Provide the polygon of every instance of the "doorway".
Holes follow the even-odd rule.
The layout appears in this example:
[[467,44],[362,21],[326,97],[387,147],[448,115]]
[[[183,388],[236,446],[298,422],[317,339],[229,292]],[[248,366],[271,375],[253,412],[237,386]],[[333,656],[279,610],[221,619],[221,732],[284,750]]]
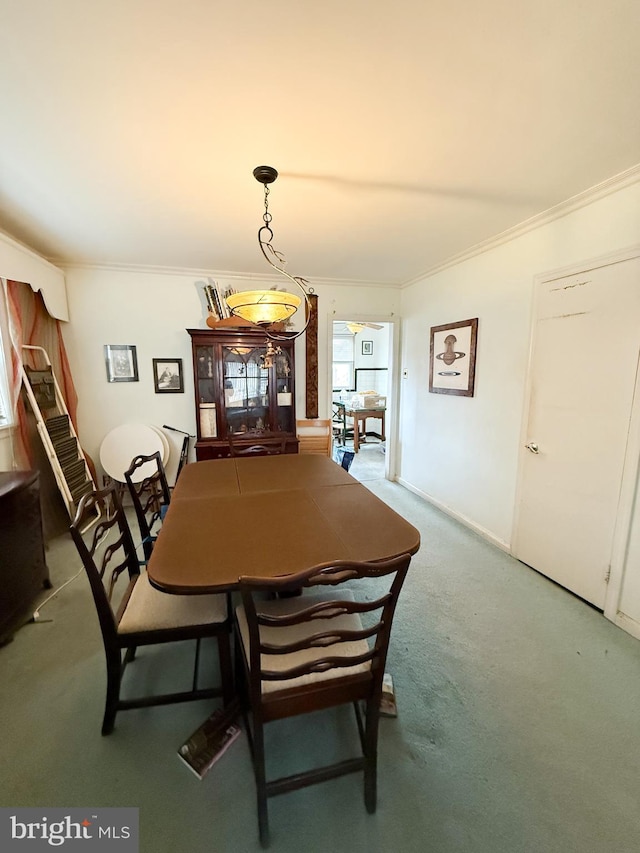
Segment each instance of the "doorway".
[[599,608],[604,608],[620,509],[621,486],[627,461],[627,447],[639,360],[640,338],[640,258],[632,257],[538,283],[527,427],[521,461],[518,507],[514,536],[514,556]]
[[[332,326],[332,357],[330,382],[332,410],[334,414],[334,452],[340,453],[343,447],[354,454],[349,472],[358,480],[363,481],[385,478],[388,474],[388,443],[391,409],[391,359],[392,323],[355,320],[334,320]],[[378,409],[370,418],[355,419],[348,415],[349,407],[366,406]],[[340,421],[341,414],[346,413],[346,422]],[[358,426],[357,440],[353,429]]]

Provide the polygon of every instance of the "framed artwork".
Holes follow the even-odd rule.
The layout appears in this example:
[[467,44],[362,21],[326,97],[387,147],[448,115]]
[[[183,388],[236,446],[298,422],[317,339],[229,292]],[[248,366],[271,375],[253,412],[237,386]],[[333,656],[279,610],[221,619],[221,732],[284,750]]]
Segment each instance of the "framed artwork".
[[105,345],[104,350],[108,382],[132,382],[139,381],[136,350],[136,347],[132,345]]
[[476,349],[478,318],[458,322],[431,327],[429,392],[465,396],[474,396]]
[[362,355],[373,355],[373,341],[363,340],[362,343],[362,350],[361,348]]
[[155,393],[184,393],[183,378],[182,359],[160,358],[153,358],[153,369]]

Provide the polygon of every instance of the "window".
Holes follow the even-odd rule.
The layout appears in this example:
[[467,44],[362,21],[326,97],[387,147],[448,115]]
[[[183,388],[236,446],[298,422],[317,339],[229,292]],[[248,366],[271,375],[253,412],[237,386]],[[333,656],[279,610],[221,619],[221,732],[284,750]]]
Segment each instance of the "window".
[[332,388],[336,390],[346,389],[350,390],[354,388],[354,336],[350,334],[348,335],[333,335]]

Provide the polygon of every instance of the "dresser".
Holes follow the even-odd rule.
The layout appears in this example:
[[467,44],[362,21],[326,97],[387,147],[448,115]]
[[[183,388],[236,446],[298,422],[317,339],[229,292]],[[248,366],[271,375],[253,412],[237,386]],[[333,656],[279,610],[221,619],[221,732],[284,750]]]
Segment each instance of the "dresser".
[[14,632],[30,618],[34,609],[34,603],[43,588],[51,588],[45,556],[40,503],[39,475],[37,471],[0,472],[0,581],[2,592],[0,599],[0,645],[10,641]]

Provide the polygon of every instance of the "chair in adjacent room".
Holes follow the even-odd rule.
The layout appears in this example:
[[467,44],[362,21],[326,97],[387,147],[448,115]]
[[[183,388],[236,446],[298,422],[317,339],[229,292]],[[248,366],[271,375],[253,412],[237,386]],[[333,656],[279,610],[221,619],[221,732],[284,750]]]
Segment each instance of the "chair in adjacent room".
[[145,562],[149,560],[160,525],[168,508],[171,495],[159,450],[149,455],[139,455],[134,458],[124,475],[135,511],[139,527]]
[[[223,594],[195,596],[167,594],[152,587],[145,572],[141,572],[131,535],[115,484],[111,484],[108,488],[85,495],[81,500],[70,531],[89,580],[102,634],[107,666],[107,688],[102,734],[107,735],[113,731],[117,711],[222,696],[225,706],[232,701],[234,693],[230,644],[231,622],[227,597]],[[125,669],[134,658],[138,647],[195,639],[196,652],[191,690],[121,699],[120,690]],[[217,638],[221,682],[219,686],[204,688],[197,686],[201,640],[208,637]],[[111,508],[94,526],[87,530],[87,521],[94,518],[96,505]]]
[[332,421],[329,419],[300,419],[296,421],[296,430],[299,443],[297,451],[301,454],[311,454],[331,456],[333,435],[332,432]]
[[[236,610],[236,682],[242,685],[245,720],[255,771],[260,841],[265,848],[269,843],[268,798],[352,772],[364,772],[364,803],[370,813],[375,812],[377,795],[377,741],[382,685],[394,610],[412,557],[406,554],[397,558],[376,563],[339,562],[323,564],[291,575],[271,579],[240,577],[242,603]],[[271,721],[345,704],[353,703],[362,754],[329,765],[290,776],[266,780],[264,725]],[[305,587],[304,595],[296,598],[265,598],[265,594],[284,594]],[[351,581],[360,581],[358,599],[345,585]],[[248,719],[248,708],[252,713],[252,726]]]
[[332,402],[332,428],[334,440],[337,445],[344,445],[346,441],[346,416],[344,403],[336,401]]
[[345,403],[338,401],[333,401],[332,406],[332,427],[334,440],[337,445],[346,445],[347,440],[353,440],[354,436],[353,418],[347,418]]

